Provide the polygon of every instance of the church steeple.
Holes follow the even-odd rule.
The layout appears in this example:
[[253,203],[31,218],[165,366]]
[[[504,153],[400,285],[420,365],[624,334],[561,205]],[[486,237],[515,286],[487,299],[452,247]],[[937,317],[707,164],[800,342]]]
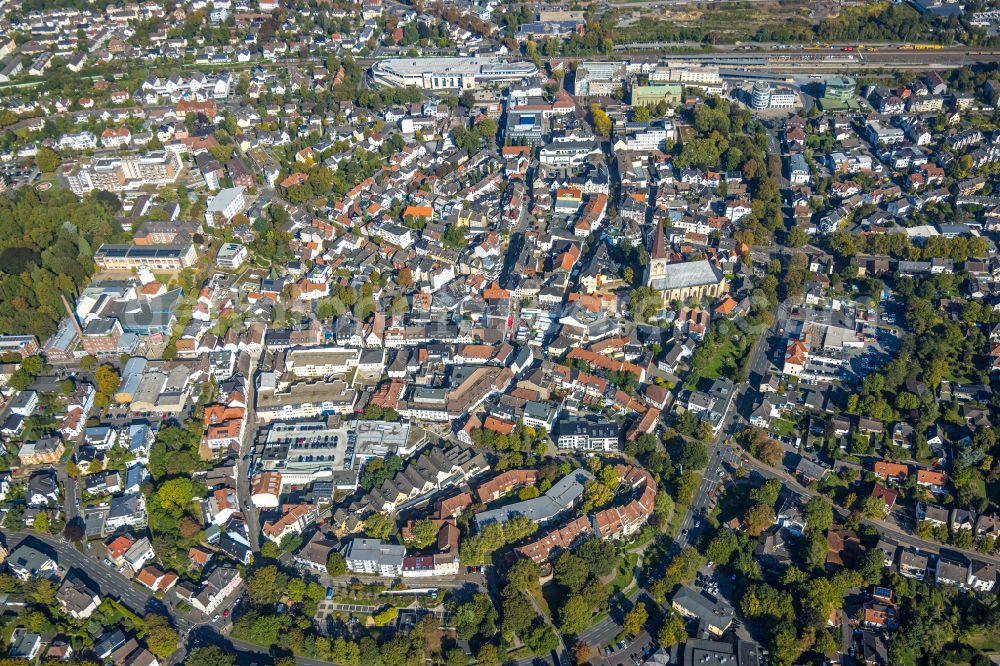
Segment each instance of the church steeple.
[[650,257],[651,260],[665,259],[667,258],[665,238],[663,229],[663,225],[661,221],[657,220],[655,223],[656,228],[653,241]]
[[655,286],[658,282],[666,273],[666,269],[669,262],[663,225],[658,219],[655,223],[656,227],[649,259],[649,265],[646,282],[647,286]]

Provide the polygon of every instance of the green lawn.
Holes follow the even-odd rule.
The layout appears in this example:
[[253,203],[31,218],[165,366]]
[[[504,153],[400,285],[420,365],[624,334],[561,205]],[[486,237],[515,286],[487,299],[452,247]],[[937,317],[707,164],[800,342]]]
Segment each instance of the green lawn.
[[589,626],[593,626],[597,624],[602,620],[609,616],[607,611],[601,611],[593,616],[590,621]]
[[635,553],[627,553],[624,560],[620,561],[615,577],[609,584],[609,588],[613,593],[627,588],[632,582],[634,578],[634,572],[639,556]]
[[1000,480],[990,482],[986,486],[986,495],[990,502],[996,505],[1000,505]]
[[1000,653],[1000,634],[984,631],[971,634],[961,642],[969,646],[988,654]]
[[788,437],[795,437],[795,427],[793,423],[783,418],[777,418],[771,425],[771,431],[778,435]]
[[684,387],[690,390],[694,390],[702,379],[714,379],[720,377],[725,366],[728,360],[735,357],[738,350],[732,339],[728,339],[724,344],[720,345],[714,350],[704,368],[699,372],[692,371],[685,380]]
[[737,334],[727,338],[713,349],[704,366],[700,371],[692,371],[685,380],[684,387],[690,390],[697,388],[699,382],[703,379],[715,379],[721,377],[733,378],[737,372],[741,360],[748,352],[753,338],[742,334]]
[[[535,599],[547,620],[551,622],[552,616],[549,603],[545,596],[546,590],[535,589],[531,591],[531,595]],[[554,592],[558,586],[554,585],[544,586]]]
[[671,537],[675,537],[679,533],[681,524],[687,512],[689,506],[689,502],[684,504],[675,504],[673,513],[668,527],[667,532]]

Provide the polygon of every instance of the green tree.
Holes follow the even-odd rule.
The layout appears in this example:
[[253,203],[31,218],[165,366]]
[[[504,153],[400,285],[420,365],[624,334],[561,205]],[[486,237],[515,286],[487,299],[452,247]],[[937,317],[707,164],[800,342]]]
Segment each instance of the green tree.
[[422,519],[414,522],[413,527],[411,532],[412,536],[411,542],[416,548],[421,549],[426,548],[437,542],[438,527],[429,519]]
[[467,656],[460,648],[455,647],[447,650],[444,662],[445,666],[463,666],[468,663],[469,660]]
[[585,600],[580,595],[572,595],[566,602],[560,610],[559,614],[560,620],[560,627],[563,633],[570,635],[578,635],[589,626],[589,622],[591,613]]
[[521,558],[512,566],[508,572],[508,584],[520,591],[528,591],[538,587],[541,573],[539,566],[533,560],[525,558]]
[[326,565],[327,573],[331,576],[339,576],[346,573],[346,563],[342,554],[336,551],[330,551]]
[[834,517],[833,512],[833,508],[830,502],[821,496],[815,496],[808,501],[805,506],[805,515],[808,527],[810,531],[824,532],[832,526]]
[[624,616],[623,625],[623,631],[630,636],[637,636],[642,630],[648,618],[648,613],[645,603],[640,601]]
[[480,648],[476,656],[477,666],[499,666],[500,662],[500,657],[496,646],[491,643],[485,643]]
[[109,365],[100,365],[94,372],[94,381],[97,385],[97,392],[110,396],[118,388],[118,384],[121,380],[121,378],[116,370]]
[[501,627],[504,638],[509,641],[518,636],[523,638],[525,630],[530,626],[537,616],[530,604],[525,598],[523,594],[514,590],[512,594],[505,594],[502,604],[502,611],[503,619]]
[[301,602],[305,599],[306,583],[300,578],[291,578],[288,582],[286,593],[289,599],[295,602]]
[[582,559],[569,552],[561,554],[555,563],[554,577],[557,582],[569,589],[571,593],[576,593],[582,588],[589,575],[589,569],[586,563]]
[[[478,593],[470,600],[457,606],[454,612],[454,620],[458,637],[463,640],[468,640],[474,637],[479,636],[486,638],[492,638],[496,631],[496,622],[498,618],[497,610],[489,596],[483,593]],[[511,595],[515,591],[509,587]]]
[[524,638],[524,642],[529,649],[536,655],[548,655],[558,646],[559,640],[551,626],[544,624],[533,626]]
[[786,245],[793,248],[797,248],[802,247],[809,242],[810,238],[807,232],[803,228],[796,226],[789,231],[786,241]]
[[700,483],[700,477],[697,472],[690,470],[686,470],[678,478],[676,484],[676,501],[680,504],[687,504],[691,502]]
[[350,666],[357,666],[361,661],[361,649],[358,643],[354,641],[349,641],[342,637],[337,637],[333,642],[331,648],[331,659],[338,663]]
[[772,507],[762,503],[758,503],[749,508],[744,516],[743,521],[746,526],[747,533],[753,536],[757,536],[774,523],[775,515]]
[[60,157],[53,149],[46,147],[42,147],[38,149],[35,158],[36,164],[39,170],[44,173],[53,173],[59,165],[60,161]]
[[185,661],[185,666],[234,666],[236,662],[235,654],[224,651],[220,648],[213,645],[192,648]]
[[616,560],[615,553],[615,547],[613,543],[597,537],[586,539],[575,551],[575,555],[585,562],[592,577],[602,578],[610,574],[614,568]]
[[881,581],[884,564],[884,554],[879,548],[871,548],[863,554],[858,563],[858,571],[864,579],[866,583],[871,585],[877,584]]
[[282,595],[287,583],[287,576],[279,571],[274,564],[258,568],[248,575],[247,584],[248,598],[253,606],[270,606],[276,603]]
[[671,610],[667,610],[664,623],[658,635],[658,639],[662,647],[667,648],[685,641],[687,637],[684,621],[676,613]]
[[195,495],[196,483],[191,479],[182,477],[170,479],[162,483],[154,495],[156,504],[159,508],[178,516],[193,503]]
[[777,502],[782,486],[781,482],[775,479],[769,479],[760,486],[752,489],[750,493],[750,499],[756,502],[762,503],[773,507]]
[[387,540],[394,528],[394,522],[383,514],[376,513],[364,519],[364,533],[371,538],[383,540]]
[[398,609],[393,606],[389,606],[371,616],[376,626],[385,626],[390,623],[395,621],[398,617]]
[[612,122],[608,114],[595,103],[590,106],[591,119],[596,133],[601,136],[605,137],[609,137],[612,127]]
[[152,613],[146,615],[143,619],[143,625],[146,633],[145,640],[148,649],[160,659],[167,659],[179,646],[179,637],[177,631],[171,626],[168,619],[161,615]]
[[693,581],[697,572],[704,560],[697,550],[692,547],[688,546],[681,550],[666,568],[665,577],[668,588],[672,588],[680,584]]
[[32,526],[35,532],[41,534],[47,533],[49,528],[49,523],[48,512],[43,510],[37,513]]
[[739,548],[739,536],[732,530],[727,528],[719,531],[711,540],[705,550],[705,556],[719,566],[724,566],[729,563],[732,557]]
[[681,445],[677,461],[685,470],[701,470],[706,467],[708,460],[708,456],[707,449],[701,441],[693,440],[685,440]]

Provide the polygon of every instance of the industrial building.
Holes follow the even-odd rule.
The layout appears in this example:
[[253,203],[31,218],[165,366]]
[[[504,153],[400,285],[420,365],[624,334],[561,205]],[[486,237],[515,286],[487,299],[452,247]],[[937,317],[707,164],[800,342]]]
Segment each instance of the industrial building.
[[531,62],[503,62],[493,58],[471,58],[443,57],[439,58],[405,58],[385,60],[374,63],[368,73],[373,84],[385,87],[403,87],[412,86],[425,90],[469,90],[496,84],[511,84],[536,75],[539,69]]

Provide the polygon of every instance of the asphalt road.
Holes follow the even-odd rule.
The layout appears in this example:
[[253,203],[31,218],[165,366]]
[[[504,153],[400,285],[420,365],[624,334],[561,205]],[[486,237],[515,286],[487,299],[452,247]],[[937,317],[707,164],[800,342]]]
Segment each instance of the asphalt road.
[[757,339],[751,349],[748,365],[748,380],[739,385],[723,424],[718,435],[708,447],[709,461],[697,490],[681,523],[681,531],[675,539],[675,547],[680,549],[696,541],[702,529],[703,517],[708,511],[712,492],[721,481],[720,472],[725,473],[726,466],[735,469],[740,463],[739,457],[734,449],[726,444],[744,422],[743,415],[749,413],[756,395],[755,386],[759,386],[760,379],[769,369],[769,355],[771,336],[781,318],[776,316],[774,325]]
[[260,532],[259,515],[250,498],[251,484],[248,475],[250,449],[255,438],[257,426],[254,407],[255,403],[255,390],[254,377],[260,358],[252,359],[246,383],[247,422],[244,429],[244,433],[237,459],[237,499],[246,522],[251,546],[254,552],[258,552]]
[[[186,643],[166,663],[179,664],[190,647],[207,644],[217,644],[230,649],[234,648],[242,653],[238,658],[239,664],[272,664],[273,660],[266,649],[252,644],[222,636],[218,627],[207,621],[195,622],[179,615],[168,603],[164,604],[149,591],[135,585],[117,571],[106,566],[96,559],[82,553],[69,543],[51,536],[23,532],[1,531],[9,549],[13,549],[26,539],[36,539],[53,551],[62,570],[79,572],[95,586],[101,597],[111,597],[139,615],[155,612],[168,616]],[[332,662],[297,657],[295,662],[301,666],[328,666]]]
[[62,483],[64,491],[64,506],[65,522],[69,523],[76,519],[80,514],[81,500],[78,481],[66,473],[66,466],[63,462],[55,466],[55,470],[58,481]]
[[[116,570],[108,567],[95,558],[86,555],[67,542],[48,535],[39,535],[34,533],[3,531],[8,549],[12,550],[26,539],[34,539],[42,542],[55,553],[58,563],[65,571],[76,570],[81,572],[96,585],[101,596],[112,597],[138,614],[142,614],[151,610],[164,611],[164,605],[147,590],[132,585],[130,581]],[[187,622],[182,618],[175,619]]]
[[[270,665],[274,663],[274,659],[266,648],[241,640],[222,636],[216,631],[208,627],[200,627],[192,632],[189,643],[190,647],[209,645],[216,645],[229,652],[237,653],[236,663],[241,666]],[[301,657],[295,657],[297,666],[330,666],[331,662]]]
[[625,611],[620,610],[621,604],[613,604],[617,607],[612,609],[605,618],[587,629],[580,635],[580,639],[597,650],[612,642],[622,630],[621,623],[625,612],[631,608],[643,591],[637,587],[629,595]]
[[[860,521],[864,524],[874,527],[880,535],[897,542],[901,545],[911,547],[934,554],[944,551],[963,554],[967,557],[989,562],[1000,566],[1000,557],[982,554],[974,550],[962,549],[946,544],[920,538],[888,520],[866,519]],[[746,454],[748,462],[747,466],[765,479],[777,479],[781,481],[785,489],[795,493],[806,501],[811,497],[821,495],[801,485],[793,475],[784,469],[777,469],[770,467]],[[849,514],[845,509],[835,506],[835,511],[842,520]]]

